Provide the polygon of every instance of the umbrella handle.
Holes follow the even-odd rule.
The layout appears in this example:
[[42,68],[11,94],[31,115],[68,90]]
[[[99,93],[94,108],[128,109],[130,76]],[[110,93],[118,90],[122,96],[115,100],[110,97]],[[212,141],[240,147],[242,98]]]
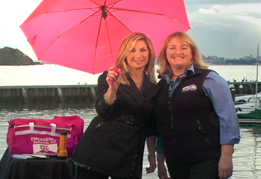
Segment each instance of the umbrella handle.
[[117,76],[116,74],[116,79],[114,80],[109,80],[109,81],[112,86],[116,85],[116,81],[119,76],[119,71],[118,73],[119,68],[114,67],[109,70],[114,70],[112,71],[116,72]]

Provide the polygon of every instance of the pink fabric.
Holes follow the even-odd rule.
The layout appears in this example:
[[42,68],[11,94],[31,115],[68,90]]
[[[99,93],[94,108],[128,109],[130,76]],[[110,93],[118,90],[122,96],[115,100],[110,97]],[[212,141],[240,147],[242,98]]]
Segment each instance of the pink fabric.
[[[120,44],[124,38],[132,32],[142,32],[147,34],[152,40],[155,46],[156,51],[159,52],[162,44],[167,35],[175,31],[188,31],[190,27],[185,7],[183,0],[165,0],[161,1],[157,0],[96,0],[92,1],[86,0],[44,0],[25,21],[20,27],[26,36],[28,41],[31,45],[39,60],[48,62],[95,74],[102,72],[111,66],[115,66],[116,56]],[[106,5],[107,17],[103,19],[101,6]]]
[[66,149],[69,157],[71,157],[79,141],[83,134],[84,126],[84,120],[76,115],[74,116],[56,116],[53,120],[43,119],[31,119],[21,118],[13,119],[9,121],[9,126],[7,136],[7,142],[9,149],[10,155],[17,154],[34,154],[55,155],[57,154],[57,150],[59,146],[60,132],[63,131],[67,131],[67,145]]

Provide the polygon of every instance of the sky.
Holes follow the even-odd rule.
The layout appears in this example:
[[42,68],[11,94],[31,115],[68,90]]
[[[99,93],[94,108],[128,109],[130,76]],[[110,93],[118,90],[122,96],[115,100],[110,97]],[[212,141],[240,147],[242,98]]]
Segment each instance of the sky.
[[[191,28],[188,32],[193,38],[195,40],[204,56],[213,56],[229,58],[240,58],[251,55],[256,58],[257,54],[257,45],[261,46],[261,0],[184,0]],[[23,33],[19,27],[31,13],[41,2],[41,0],[0,0],[0,48],[9,47],[18,49],[34,60],[37,60],[37,58]]]

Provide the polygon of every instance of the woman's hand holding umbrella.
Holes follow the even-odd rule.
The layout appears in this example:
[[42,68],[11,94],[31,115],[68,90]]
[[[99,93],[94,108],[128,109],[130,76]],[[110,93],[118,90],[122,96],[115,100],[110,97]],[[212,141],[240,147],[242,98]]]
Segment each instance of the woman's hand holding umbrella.
[[116,99],[117,99],[116,94],[117,91],[120,84],[121,77],[120,76],[121,70],[117,68],[113,67],[112,67],[107,70],[108,74],[107,75],[106,80],[109,86],[108,90],[107,91],[104,95],[104,100],[105,98],[106,103],[110,105],[113,104]]
[[107,72],[108,72],[106,80],[108,82],[109,86],[118,87],[120,83],[120,80],[118,78],[120,73],[120,69],[119,69],[115,67],[111,67]]

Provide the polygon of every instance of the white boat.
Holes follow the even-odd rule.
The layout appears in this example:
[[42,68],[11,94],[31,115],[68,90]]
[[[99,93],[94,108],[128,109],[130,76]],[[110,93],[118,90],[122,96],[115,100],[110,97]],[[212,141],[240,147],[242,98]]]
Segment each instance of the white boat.
[[235,98],[235,108],[237,112],[238,120],[239,118],[239,123],[244,123],[248,124],[252,123],[257,124],[255,123],[261,124],[261,92],[258,92],[258,72],[259,54],[259,45],[258,43],[257,50],[257,63],[256,82],[256,91],[254,95],[249,95],[239,96]]
[[235,97],[235,104],[238,105],[248,103],[255,103],[257,97],[257,100],[261,100],[261,92],[256,93],[258,94],[246,95],[244,95]]
[[239,121],[240,124],[261,124],[261,101],[260,99],[257,101],[244,103],[244,104],[235,105],[235,108],[237,112],[237,114]]
[[258,92],[260,93],[250,95],[246,95],[240,96],[235,97],[235,108],[238,114],[243,113],[248,113],[255,110],[256,109],[261,109],[261,92]]
[[261,105],[260,102],[256,105],[256,103],[254,102],[247,102],[247,103],[235,105],[235,108],[237,112],[237,114],[248,113],[255,110],[256,109],[261,109]]

